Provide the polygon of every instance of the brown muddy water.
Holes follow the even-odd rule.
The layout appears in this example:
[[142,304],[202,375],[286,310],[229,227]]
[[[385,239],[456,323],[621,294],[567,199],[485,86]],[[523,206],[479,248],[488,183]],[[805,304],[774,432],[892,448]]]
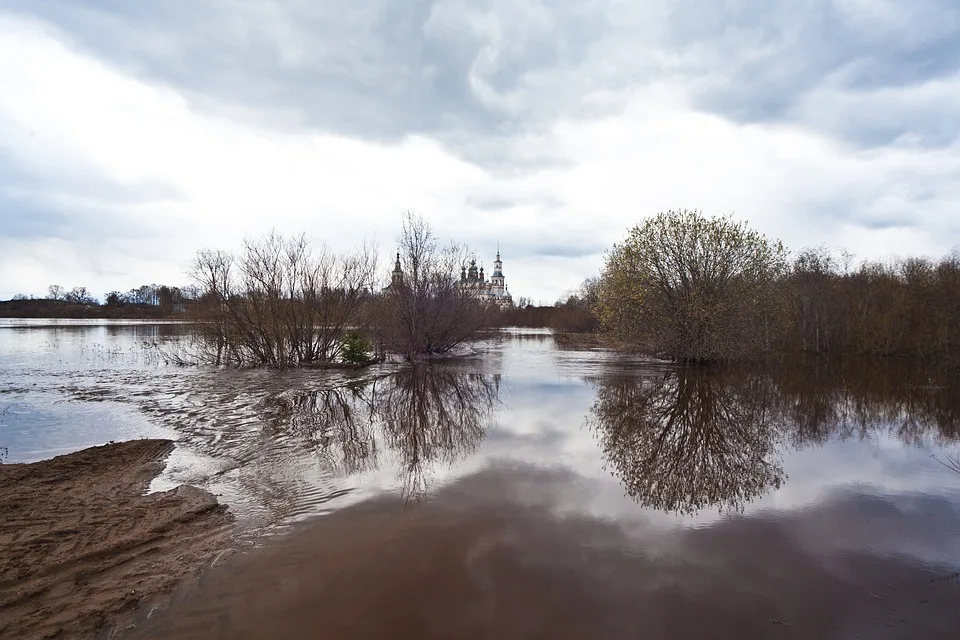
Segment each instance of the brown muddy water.
[[960,476],[943,465],[960,453],[960,381],[955,372],[896,362],[791,361],[759,370],[692,370],[595,351],[563,351],[543,332],[513,331],[475,345],[471,356],[419,368],[382,366],[361,372],[296,371],[283,373],[166,366],[149,344],[174,339],[186,330],[178,325],[0,321],[0,453],[9,462],[28,462],[112,440],[167,436],[178,445],[153,490],[191,483],[217,494],[238,519],[240,550],[181,586],[169,607],[143,612],[137,637],[150,638],[584,638],[960,638]]

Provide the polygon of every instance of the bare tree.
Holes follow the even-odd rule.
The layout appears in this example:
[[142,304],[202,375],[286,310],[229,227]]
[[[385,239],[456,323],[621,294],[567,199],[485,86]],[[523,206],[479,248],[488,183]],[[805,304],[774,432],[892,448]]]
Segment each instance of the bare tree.
[[833,303],[836,298],[835,290],[837,285],[837,261],[833,254],[825,247],[820,247],[803,249],[797,254],[787,278],[787,284],[791,313],[787,324],[797,348],[804,351],[823,352],[834,346],[839,338],[835,320],[836,308]]
[[67,301],[76,304],[97,304],[97,300],[90,294],[86,287],[80,286],[72,288],[63,298]]
[[64,300],[67,293],[63,287],[59,285],[50,285],[48,288],[48,299],[53,300]]
[[403,355],[410,360],[448,352],[474,338],[483,329],[491,325],[493,318],[492,309],[459,286],[459,273],[469,254],[466,248],[455,244],[441,245],[427,221],[414,213],[409,212],[405,215],[393,279],[380,298],[376,316],[377,335],[384,348]]
[[220,251],[201,250],[190,273],[202,292],[195,306],[195,313],[201,327],[200,357],[218,364],[265,365],[280,368],[318,362],[331,362],[340,355],[345,331],[365,322],[365,310],[376,273],[375,250],[368,246],[353,254],[338,254],[325,247],[314,253],[304,235],[286,238],[273,233],[261,239],[246,241],[238,255]]

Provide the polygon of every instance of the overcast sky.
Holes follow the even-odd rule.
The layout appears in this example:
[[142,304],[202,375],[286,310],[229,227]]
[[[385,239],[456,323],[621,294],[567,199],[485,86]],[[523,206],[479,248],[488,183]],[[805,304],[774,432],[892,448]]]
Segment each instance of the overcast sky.
[[624,0],[285,0],[86,0],[5,0],[0,7],[0,297],[44,293],[49,284],[86,285],[95,295],[148,283],[185,284],[188,263],[199,247],[232,248],[273,228],[346,249],[376,239],[386,262],[395,245],[403,209],[412,209],[429,218],[440,236],[469,244],[489,266],[499,240],[511,293],[550,302],[601,268],[605,250],[645,216],[671,208],[698,208],[709,214],[734,214],[794,249],[823,243],[873,258],[906,254],[941,255],[960,245],[960,4],[954,0],[758,0],[633,2]]

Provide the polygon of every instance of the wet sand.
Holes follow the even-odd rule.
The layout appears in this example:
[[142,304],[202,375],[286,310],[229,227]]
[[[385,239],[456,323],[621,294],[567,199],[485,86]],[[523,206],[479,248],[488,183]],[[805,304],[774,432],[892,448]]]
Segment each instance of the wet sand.
[[722,519],[708,526],[665,531],[639,521],[628,523],[558,510],[565,480],[542,470],[500,469],[483,471],[452,484],[426,503],[413,504],[390,498],[369,501],[320,518],[255,550],[239,553],[179,589],[172,606],[131,637],[156,640],[275,638],[648,638],[955,638],[960,614],[960,589],[945,576],[950,568],[892,550],[900,540],[910,539],[914,551],[942,548],[960,520],[952,506],[938,501],[899,504],[851,493],[787,515]]
[[86,449],[33,464],[0,464],[0,638],[95,638],[125,637],[135,616],[193,572],[226,544],[232,518],[214,496],[194,487],[182,486],[167,492],[143,495],[150,482],[161,470],[174,445],[168,440],[137,440]]

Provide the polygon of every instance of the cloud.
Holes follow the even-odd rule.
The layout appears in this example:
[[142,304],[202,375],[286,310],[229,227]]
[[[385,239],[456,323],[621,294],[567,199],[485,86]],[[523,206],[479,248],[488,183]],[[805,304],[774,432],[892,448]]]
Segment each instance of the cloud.
[[[724,519],[706,526],[657,530],[642,521],[627,528],[626,522],[580,512],[557,514],[554,507],[572,494],[586,493],[569,475],[520,465],[487,469],[453,482],[416,507],[394,496],[383,496],[324,515],[292,532],[264,553],[238,554],[208,576],[153,624],[167,631],[222,619],[221,628],[270,637],[317,635],[342,628],[347,636],[361,624],[365,635],[389,635],[399,629],[423,630],[422,635],[466,637],[634,638],[642,628],[644,638],[845,637],[856,631],[870,637],[891,637],[891,628],[904,637],[950,637],[957,596],[946,580],[956,564],[958,508],[949,501],[861,496],[834,497],[793,513],[773,512],[754,517]],[[296,588],[259,588],[287,580]]]
[[[39,293],[68,274],[96,290],[131,287],[149,281],[180,282],[193,251],[203,246],[233,247],[241,238],[270,230],[301,231],[343,249],[374,236],[388,254],[405,208],[426,214],[440,234],[467,243],[491,260],[499,240],[512,293],[549,302],[601,268],[604,250],[645,216],[667,208],[690,207],[717,214],[733,213],[794,248],[827,242],[873,258],[893,253],[941,254],[960,244],[954,204],[960,195],[960,108],[951,97],[960,94],[960,9],[946,0],[924,0],[908,5],[878,0],[839,0],[777,5],[750,0],[708,6],[680,0],[651,7],[603,0],[576,2],[424,0],[368,3],[242,0],[224,14],[217,3],[32,2],[13,0],[0,17],[0,279],[0,298],[24,289]],[[125,280],[88,266],[64,271],[12,262],[36,256],[51,237],[81,255],[112,248]],[[151,246],[150,263],[142,261],[143,244]]]

